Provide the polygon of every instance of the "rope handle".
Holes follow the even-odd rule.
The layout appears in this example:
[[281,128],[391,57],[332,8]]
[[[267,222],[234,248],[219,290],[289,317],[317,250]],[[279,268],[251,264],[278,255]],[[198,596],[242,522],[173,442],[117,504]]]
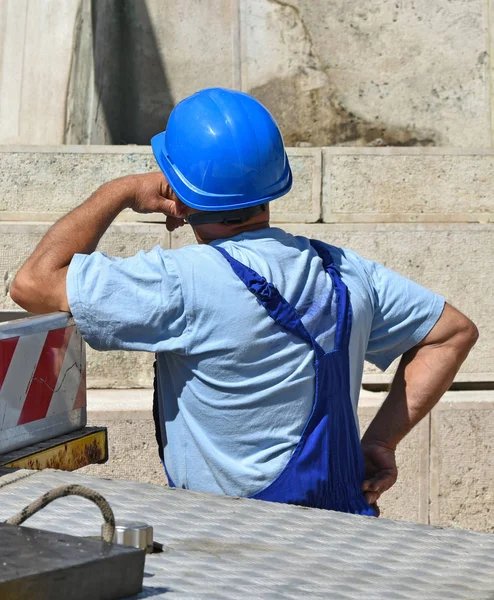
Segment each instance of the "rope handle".
[[24,507],[21,511],[5,521],[6,524],[17,525],[21,524],[36,513],[58,498],[74,495],[88,499],[97,505],[101,512],[104,520],[104,524],[102,534],[103,541],[112,544],[115,530],[115,518],[111,507],[106,499],[99,493],[87,487],[74,484],[55,488],[47,492],[34,501]]

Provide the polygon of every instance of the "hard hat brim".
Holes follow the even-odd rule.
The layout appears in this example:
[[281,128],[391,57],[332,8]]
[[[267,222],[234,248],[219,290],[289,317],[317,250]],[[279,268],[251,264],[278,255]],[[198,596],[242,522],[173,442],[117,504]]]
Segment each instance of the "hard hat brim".
[[154,136],[151,140],[153,153],[158,164],[178,198],[191,208],[207,211],[228,210],[233,210],[270,202],[288,193],[292,186],[292,174],[287,155],[285,154],[286,169],[279,181],[272,186],[277,192],[258,198],[247,199],[243,194],[216,194],[206,192],[198,188],[185,178],[178,168],[173,164],[168,155],[166,147],[166,131]]

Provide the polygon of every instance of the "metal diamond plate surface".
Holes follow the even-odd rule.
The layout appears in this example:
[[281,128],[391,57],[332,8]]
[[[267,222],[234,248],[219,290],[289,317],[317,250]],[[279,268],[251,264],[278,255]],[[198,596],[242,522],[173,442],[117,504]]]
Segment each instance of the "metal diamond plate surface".
[[[0,488],[0,520],[6,519],[42,493],[57,486],[70,483],[86,485],[102,493],[111,503],[117,519],[145,520],[155,528],[154,539],[164,545],[164,553],[147,556],[143,592],[135,598],[156,598],[219,599],[250,598],[277,599],[322,598],[334,600],[364,599],[369,600],[393,599],[494,600],[494,535],[431,527],[244,499],[237,499],[124,481],[106,480],[71,473],[45,470],[12,482]],[[101,518],[97,508],[81,498],[65,498],[56,501],[28,521],[29,526],[78,535],[99,535]]]

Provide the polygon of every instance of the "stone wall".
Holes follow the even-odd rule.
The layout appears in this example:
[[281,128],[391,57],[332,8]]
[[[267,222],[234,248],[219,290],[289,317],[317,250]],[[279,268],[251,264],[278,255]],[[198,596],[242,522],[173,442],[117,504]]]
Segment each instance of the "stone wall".
[[148,144],[151,134],[164,129],[172,105],[201,87],[224,86],[248,91],[265,103],[279,122],[287,145],[361,145],[381,143],[400,146],[451,146],[467,148],[491,147],[493,136],[491,117],[492,92],[490,0],[415,0],[411,2],[385,0],[193,0],[1,0],[0,11],[0,143],[33,144],[87,143],[94,144]]
[[[294,186],[289,195],[272,204],[273,223],[292,232],[354,249],[365,257],[379,261],[441,294],[475,321],[481,331],[480,340],[458,375],[457,382],[481,384],[494,381],[494,280],[492,276],[494,269],[494,184],[491,175],[494,164],[494,151],[467,151],[427,148],[293,148],[288,151],[294,174]],[[0,308],[11,308],[13,304],[8,295],[9,286],[17,270],[51,223],[83,200],[101,183],[117,176],[156,169],[148,147],[128,148],[87,146],[53,148],[0,147],[0,282]],[[167,249],[194,242],[190,229],[183,228],[171,235],[166,232],[159,215],[139,215],[127,210],[102,239],[101,249],[111,254],[126,256],[158,244]],[[88,356],[88,380],[91,387],[148,387],[151,381],[152,356],[140,353],[90,352]],[[381,374],[368,364],[364,379],[365,384],[382,384],[389,381],[392,372]]]

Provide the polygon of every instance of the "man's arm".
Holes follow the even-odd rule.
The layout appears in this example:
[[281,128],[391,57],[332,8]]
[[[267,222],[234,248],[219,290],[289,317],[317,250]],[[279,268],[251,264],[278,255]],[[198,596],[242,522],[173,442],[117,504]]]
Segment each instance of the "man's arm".
[[159,172],[120,178],[101,186],[91,197],[52,226],[42,239],[33,253],[18,272],[10,288],[10,295],[15,302],[30,312],[43,313],[61,310],[69,311],[66,289],[66,280],[68,268],[74,254],[90,254],[95,250],[102,236],[121,211],[128,207],[139,213],[158,212],[168,215],[167,226],[169,231],[183,224],[183,206],[173,193],[166,180]]
[[372,504],[379,498],[380,494],[390,488],[396,482],[397,472],[394,456],[397,445],[425,415],[427,415],[450,386],[461,365],[478,339],[478,331],[475,325],[465,316],[447,303],[439,320],[427,336],[417,345],[404,354],[392,383],[390,392],[362,438],[362,447],[366,464],[367,478],[362,485],[368,501]]

